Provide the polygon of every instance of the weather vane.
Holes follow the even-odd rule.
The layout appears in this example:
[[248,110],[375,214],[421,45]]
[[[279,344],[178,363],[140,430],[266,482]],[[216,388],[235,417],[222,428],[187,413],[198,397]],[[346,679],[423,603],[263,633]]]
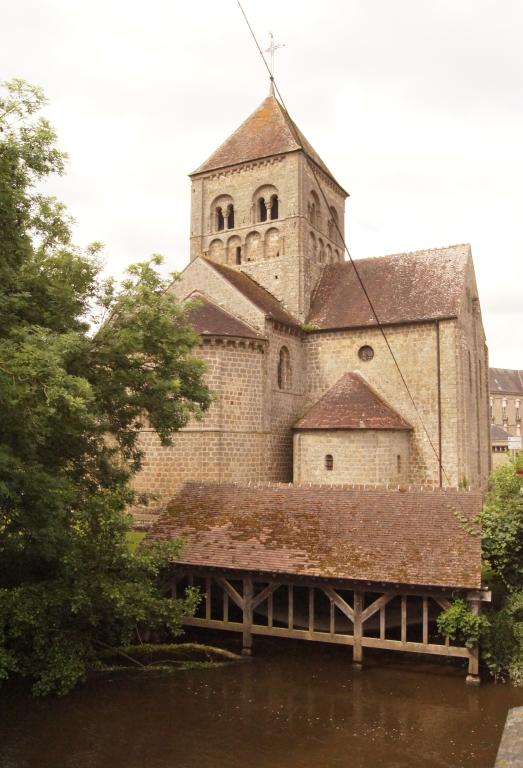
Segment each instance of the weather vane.
[[274,95],[274,71],[275,67],[274,58],[275,51],[280,48],[285,47],[285,44],[274,44],[274,37],[272,32],[269,32],[270,38],[270,45],[265,51],[266,53],[270,53],[270,71],[271,75],[270,90],[270,95]]

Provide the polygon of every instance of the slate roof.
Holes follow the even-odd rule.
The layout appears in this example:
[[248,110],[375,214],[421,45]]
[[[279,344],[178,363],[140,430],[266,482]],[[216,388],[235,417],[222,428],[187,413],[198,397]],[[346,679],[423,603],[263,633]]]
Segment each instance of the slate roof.
[[213,335],[254,339],[263,339],[263,337],[247,325],[221,308],[210,302],[202,295],[198,294],[194,294],[189,298],[197,300],[197,304],[187,312],[187,317],[190,323],[199,334],[204,336],[209,335]]
[[[457,317],[465,289],[466,266],[470,255],[470,246],[466,244],[435,249],[357,260],[357,268],[382,324],[389,324]],[[350,261],[326,266],[314,297],[308,320],[320,329],[329,329],[372,326],[376,324],[368,302],[357,279],[355,271]]]
[[273,96],[269,96],[260,105],[218,149],[200,166],[190,176],[243,163],[249,161],[302,150],[326,174],[337,183],[335,178],[277,99]]
[[292,327],[298,328],[300,323],[288,312],[283,307],[279,300],[257,283],[245,273],[207,259],[205,259],[206,263],[227,280],[249,300],[265,313],[265,316],[273,320]]
[[294,429],[380,429],[409,430],[413,427],[406,421],[378,395],[358,373],[346,373],[311,408],[294,426]]
[[523,370],[495,368],[489,368],[489,388],[491,392],[510,393],[523,393]]
[[364,487],[263,484],[206,483],[189,482],[185,484],[149,532],[148,539],[169,540],[183,535],[184,544],[177,562],[188,565],[276,574],[284,574],[387,583],[475,589],[481,586],[481,538],[467,533],[458,518],[474,519],[481,509],[482,497],[479,491],[448,489],[427,490],[413,489],[406,490]]
[[508,438],[509,436],[507,432],[501,427],[497,425],[491,425],[490,430],[491,442],[508,442]]

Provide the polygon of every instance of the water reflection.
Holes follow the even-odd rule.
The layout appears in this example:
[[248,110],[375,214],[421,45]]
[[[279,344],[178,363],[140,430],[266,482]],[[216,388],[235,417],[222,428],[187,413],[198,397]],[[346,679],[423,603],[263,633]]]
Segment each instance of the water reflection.
[[95,680],[65,699],[32,700],[19,689],[5,689],[2,696],[3,712],[0,728],[0,765],[4,768],[200,768],[262,768],[328,768],[338,766],[363,768],[415,766],[419,768],[492,768],[507,708],[523,704],[523,691],[497,685],[474,689],[465,687],[463,671],[439,664],[406,662],[367,654],[367,667],[360,673],[351,670],[349,649],[276,641],[256,641],[257,655],[245,664],[212,670],[180,672],[172,675],[116,675]]

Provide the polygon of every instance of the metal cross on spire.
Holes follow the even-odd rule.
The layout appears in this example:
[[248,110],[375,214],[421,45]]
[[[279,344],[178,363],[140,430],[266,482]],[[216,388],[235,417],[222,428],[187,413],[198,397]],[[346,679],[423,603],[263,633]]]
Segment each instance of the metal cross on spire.
[[270,84],[270,95],[274,95],[274,70],[275,66],[274,61],[274,55],[276,50],[280,48],[285,47],[285,44],[274,44],[274,37],[272,33],[273,32],[269,32],[270,38],[270,45],[265,51],[266,53],[270,53],[270,71],[271,75]]

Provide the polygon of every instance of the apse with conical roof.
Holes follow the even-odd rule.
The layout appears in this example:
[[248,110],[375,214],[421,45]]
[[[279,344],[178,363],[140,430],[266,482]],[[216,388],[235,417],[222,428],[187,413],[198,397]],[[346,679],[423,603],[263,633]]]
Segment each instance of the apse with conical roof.
[[[191,240],[191,260],[201,257],[247,274],[279,300],[287,311],[299,321],[304,321],[309,310],[312,295],[325,265],[343,261],[343,252],[335,221],[343,233],[346,192],[276,98],[272,94],[192,173]],[[318,180],[326,196],[327,205],[318,187]]]

